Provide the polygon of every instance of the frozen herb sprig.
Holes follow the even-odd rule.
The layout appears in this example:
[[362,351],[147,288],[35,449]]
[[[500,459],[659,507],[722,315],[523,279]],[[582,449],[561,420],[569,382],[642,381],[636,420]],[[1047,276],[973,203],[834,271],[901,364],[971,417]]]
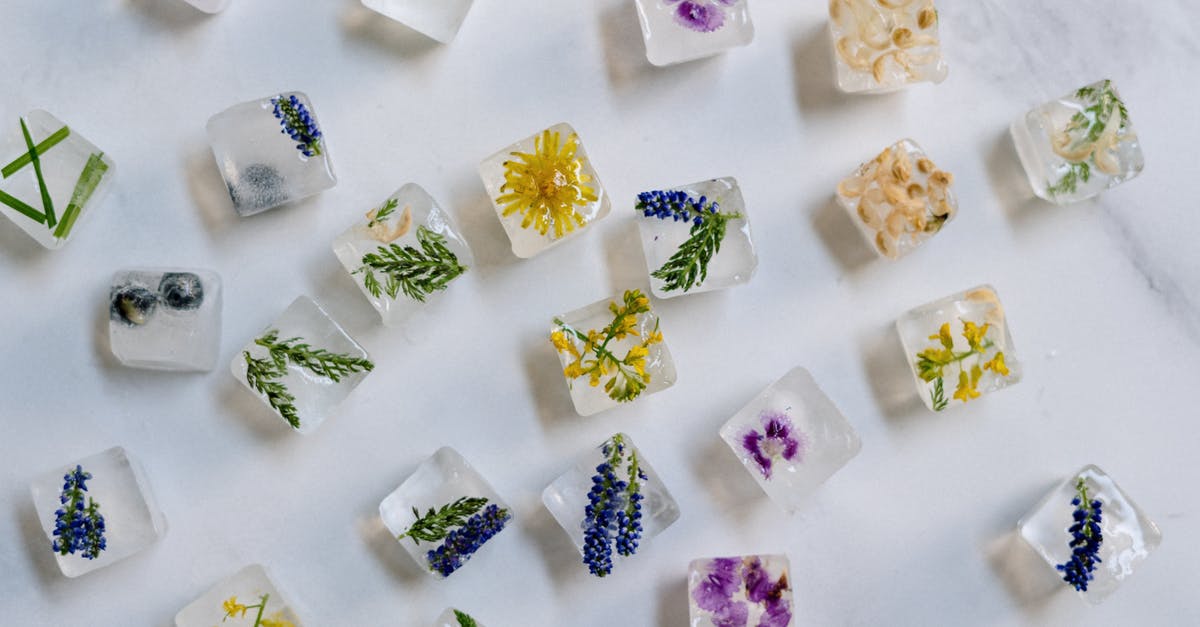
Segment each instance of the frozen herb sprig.
[[463,525],[446,533],[444,542],[435,549],[427,552],[426,557],[429,568],[445,577],[450,575],[463,565],[484,544],[502,530],[512,518],[511,513],[495,504],[490,504],[481,511],[467,519]]
[[1066,127],[1051,138],[1054,152],[1068,161],[1068,167],[1057,182],[1048,185],[1047,192],[1054,196],[1075,193],[1080,183],[1087,183],[1092,177],[1094,167],[1104,173],[1112,175],[1120,171],[1117,162],[1109,153],[1129,130],[1129,115],[1126,106],[1116,93],[1111,80],[1104,80],[1098,84],[1086,86],[1076,91],[1075,97],[1090,104],[1074,114]]
[[480,497],[463,497],[451,503],[447,504],[437,509],[431,507],[423,517],[417,507],[411,508],[416,519],[406,531],[397,536],[398,541],[408,537],[412,538],[414,543],[419,545],[421,541],[434,542],[444,539],[452,528],[463,526],[469,518],[475,514],[487,504],[488,499]]
[[457,609],[452,610],[454,616],[460,627],[478,627],[478,623],[469,615]]
[[304,156],[310,157],[322,155],[321,144],[322,133],[307,108],[295,94],[287,96],[280,95],[271,99],[274,117],[280,120],[282,128],[281,133],[286,134],[297,143],[296,147]]
[[375,210],[374,215],[367,224],[367,228],[369,229],[383,223],[392,216],[399,203],[398,199],[394,198],[389,198],[382,206]]
[[[609,397],[619,402],[632,401],[644,391],[652,377],[645,369],[650,347],[663,341],[657,321],[653,330],[644,336],[637,328],[639,315],[650,312],[649,300],[638,290],[629,290],[624,293],[622,303],[610,302],[609,308],[613,315],[613,321],[601,330],[589,330],[586,334],[555,317],[554,322],[558,327],[551,335],[551,341],[558,352],[568,354],[574,360],[564,368],[564,374],[570,381],[588,375],[590,385],[595,387],[607,377],[604,388]],[[618,358],[608,345],[615,340],[619,341],[631,336],[641,338],[641,342],[631,347],[623,358]]]
[[257,610],[252,627],[294,627],[294,623],[284,618],[281,610],[270,617],[264,617],[270,594],[263,594],[258,598],[258,603],[249,605],[240,603],[235,595],[224,600],[221,607],[225,612],[222,622],[231,618],[243,618],[248,610]]
[[981,395],[977,388],[985,370],[990,370],[1000,376],[1007,376],[1010,372],[1005,362],[1004,353],[1000,350],[989,360],[980,364],[978,360],[968,368],[964,363],[971,357],[982,357],[996,345],[987,335],[991,327],[989,322],[981,326],[971,321],[962,321],[963,327],[962,335],[968,344],[968,351],[954,351],[954,340],[950,330],[950,323],[944,323],[937,334],[928,336],[930,340],[939,340],[941,347],[928,348],[917,354],[917,368],[919,378],[934,385],[930,391],[930,399],[935,411],[940,411],[946,408],[949,402],[945,397],[944,379],[947,370],[953,366],[958,367],[958,385],[952,397],[965,403]]
[[[378,247],[376,252],[364,254],[361,265],[353,274],[363,274],[363,283],[368,292],[378,299],[384,293],[394,300],[401,293],[419,302],[424,302],[427,296],[433,292],[446,289],[449,283],[467,271],[468,267],[459,263],[458,257],[447,247],[445,238],[422,225],[418,228],[416,236],[421,249],[393,244]],[[384,214],[382,209],[372,222],[379,221]],[[381,283],[375,272],[385,275],[385,282]]]
[[55,512],[55,526],[53,533],[52,550],[62,556],[79,552],[84,559],[95,559],[106,548],[105,521],[99,511],[100,505],[93,499],[87,496],[85,505],[86,481],[92,479],[92,474],[83,470],[78,464],[75,469],[65,474],[63,486],[59,499],[62,507]]
[[374,370],[374,364],[369,359],[330,352],[324,349],[314,348],[297,337],[279,340],[279,330],[271,329],[262,336],[256,339],[254,343],[267,349],[270,354],[265,358],[255,358],[247,351],[242,352],[247,365],[246,378],[251,387],[265,396],[269,404],[294,428],[300,428],[300,419],[294,403],[295,398],[280,380],[287,374],[289,362],[338,383],[346,375],[357,372]]
[[1057,565],[1056,569],[1063,573],[1063,580],[1079,591],[1086,592],[1097,564],[1102,561],[1099,554],[1103,539],[1101,527],[1102,517],[1102,503],[1098,500],[1091,499],[1084,478],[1078,477],[1076,484],[1076,495],[1071,502],[1075,509],[1073,513],[1073,523],[1068,530],[1072,537],[1069,545],[1073,551],[1071,557],[1066,563]]
[[[596,467],[592,480],[592,487],[588,494],[589,503],[585,508],[583,561],[593,575],[604,577],[611,573],[613,547],[621,555],[627,556],[635,554],[642,531],[641,482],[648,479],[642,470],[635,450],[627,447],[622,434],[616,434],[601,447],[605,460]],[[628,463],[624,466],[625,478],[619,476],[628,449]]]
[[709,262],[719,251],[730,221],[742,218],[742,214],[735,212],[725,213],[721,212],[717,201],[711,201],[704,195],[697,199],[683,191],[653,191],[639,194],[636,209],[646,217],[691,222],[690,236],[660,268],[651,273],[652,277],[665,281],[664,291],[681,290],[685,292],[706,279]]

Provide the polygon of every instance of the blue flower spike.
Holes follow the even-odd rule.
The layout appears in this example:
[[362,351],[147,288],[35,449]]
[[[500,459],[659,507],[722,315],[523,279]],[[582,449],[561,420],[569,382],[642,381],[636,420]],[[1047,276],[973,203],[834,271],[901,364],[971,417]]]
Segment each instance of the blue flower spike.
[[81,557],[91,560],[97,558],[107,547],[105,535],[106,530],[104,517],[99,512],[100,506],[96,501],[87,496],[85,506],[86,481],[92,478],[91,473],[85,471],[78,464],[75,469],[65,474],[62,492],[58,500],[64,506],[55,511],[55,526],[53,533],[52,550],[60,555],[64,555],[79,553]]
[[312,157],[321,155],[321,143],[322,133],[307,108],[296,95],[292,94],[288,96],[282,95],[272,98],[273,112],[274,117],[279,120],[282,127],[281,133],[289,136],[296,144],[297,149],[306,157]]
[[1068,562],[1055,566],[1063,575],[1063,580],[1074,587],[1077,591],[1086,592],[1097,564],[1102,561],[1099,554],[1103,541],[1101,525],[1102,519],[1102,504],[1099,500],[1091,499],[1084,479],[1079,477],[1076,484],[1077,495],[1071,502],[1075,509],[1073,513],[1073,523],[1067,530],[1071,535],[1070,547],[1073,552]]

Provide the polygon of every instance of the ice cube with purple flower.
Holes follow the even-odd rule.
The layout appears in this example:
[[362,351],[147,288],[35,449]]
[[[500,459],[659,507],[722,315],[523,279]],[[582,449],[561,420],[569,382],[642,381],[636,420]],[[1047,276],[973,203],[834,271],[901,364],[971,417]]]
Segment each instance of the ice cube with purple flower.
[[748,0],[635,0],[648,58],[652,64],[660,66],[675,64],[714,55],[734,47],[748,45],[754,38],[754,29],[748,7]]
[[690,563],[688,581],[690,616],[690,627],[788,627],[793,625],[794,611],[788,558],[783,555],[749,555],[745,556],[697,559]]

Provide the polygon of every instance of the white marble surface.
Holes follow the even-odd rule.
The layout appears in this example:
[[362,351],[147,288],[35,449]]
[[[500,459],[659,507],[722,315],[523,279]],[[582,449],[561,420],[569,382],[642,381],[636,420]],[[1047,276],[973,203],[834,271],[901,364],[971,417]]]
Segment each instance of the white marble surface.
[[[1192,0],[1057,2],[998,0],[940,3],[950,78],[886,97],[847,97],[835,92],[822,2],[754,1],[757,41],[724,57],[658,70],[646,63],[632,0],[478,1],[454,43],[446,48],[384,21],[352,0],[237,0],[222,15],[206,16],[179,0],[12,0],[0,6],[0,133],[17,132],[16,116],[42,106],[79,128],[119,164],[113,193],[64,250],[45,252],[12,224],[0,223],[0,283],[5,291],[0,388],[0,622],[17,625],[161,625],[210,586],[249,563],[266,563],[312,625],[425,625],[451,604],[492,625],[684,625],[686,565],[696,556],[785,552],[792,560],[801,625],[1198,625],[1200,426],[1191,397],[1200,371],[1200,215],[1195,207],[1197,118],[1200,7]],[[575,416],[546,335],[550,316],[646,281],[630,206],[639,190],[724,175],[737,176],[752,212],[762,262],[747,287],[656,303],[680,371],[678,385],[641,403],[585,419]],[[121,369],[105,344],[107,280],[115,268],[145,264],[213,267],[227,284],[222,362],[301,292],[315,296],[378,358],[379,368],[319,432],[307,438],[289,432],[222,368],[203,376]],[[384,327],[328,249],[343,226],[410,179],[423,185],[458,218],[475,249],[478,266],[444,299],[443,320],[414,341]],[[1120,592],[1095,609],[1048,579],[1038,557],[1014,541],[1015,522],[1052,486],[1086,462],[1103,466],[1162,527],[1165,542]],[[27,482],[43,470],[119,443],[142,459],[171,527],[166,539],[145,553],[74,581],[59,575],[30,503]],[[1149,162],[1144,175],[1095,201],[1058,209],[1031,198],[1006,132],[1010,121],[1027,107],[1103,76],[1114,78],[1128,103]],[[791,518],[767,501],[717,436],[719,426],[757,392],[798,363],[808,368],[862,434],[863,451]],[[537,498],[544,486],[593,445],[618,430],[632,434],[680,502],[683,517],[608,580],[593,580]],[[586,236],[529,261],[515,259],[474,171],[480,159],[516,138],[565,119],[577,126],[616,205]],[[338,187],[303,203],[243,220],[231,208],[203,135],[206,118],[235,102],[298,88],[317,104],[340,179]],[[892,324],[906,309],[985,281],[1001,291],[1026,371],[1022,384],[943,415],[929,414],[917,399]],[[517,524],[452,579],[436,582],[419,572],[378,521],[376,504],[426,456],[447,443],[466,455],[516,510]],[[962,213],[940,236],[898,263],[877,261],[833,201],[833,185],[860,160],[905,135],[918,138],[956,178]]]

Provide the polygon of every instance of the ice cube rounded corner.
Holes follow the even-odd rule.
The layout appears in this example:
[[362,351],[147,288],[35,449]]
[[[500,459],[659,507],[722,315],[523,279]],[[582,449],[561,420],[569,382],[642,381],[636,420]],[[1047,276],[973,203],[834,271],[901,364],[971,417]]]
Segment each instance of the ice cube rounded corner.
[[167,533],[167,520],[158,506],[143,468],[123,447],[117,446],[43,473],[34,478],[30,487],[35,511],[46,536],[45,550],[52,553],[63,576],[74,578],[123,560],[148,548]]
[[829,27],[837,86],[843,93],[854,94],[860,93],[875,94],[890,93],[920,82],[942,83],[948,75],[948,68],[943,56],[939,32],[939,15],[932,0],[893,3],[885,0],[832,0],[829,4]]
[[115,175],[115,165],[109,156],[93,144],[74,128],[64,123],[45,110],[35,109],[6,126],[7,130],[0,131],[0,212],[43,247],[52,250],[62,248],[87,220],[95,207],[101,203]]
[[320,193],[335,186],[337,182],[329,152],[328,143],[314,106],[306,94],[298,91],[285,91],[255,100],[236,104],[211,117],[206,124],[206,130],[214,157],[236,212],[244,218]]
[[[637,224],[644,256],[647,262],[651,292],[658,298],[667,298],[728,288],[748,283],[757,271],[758,258],[751,230],[750,219],[740,188],[734,177],[723,177],[682,186],[643,192],[638,195],[635,208],[638,213]],[[704,249],[715,249],[717,253],[709,256],[693,254]]]
[[214,625],[251,626],[256,624],[298,627],[302,627],[302,623],[285,594],[278,589],[267,568],[259,564],[251,564],[215,584],[199,597],[178,612],[175,618],[175,627],[210,627]]
[[1003,306],[995,289],[989,285],[981,285],[912,309],[897,320],[896,327],[919,394],[927,407],[937,413],[953,406],[965,405],[987,393],[997,391],[1019,383],[1022,377],[1022,367],[1016,355],[1014,344]]
[[361,0],[363,6],[394,20],[442,44],[448,44],[453,41],[473,4],[474,0]]
[[700,0],[679,2],[679,0],[635,0],[648,61],[655,66],[667,66],[713,56],[734,48],[748,45],[753,41],[755,33],[749,10],[749,0]]
[[1127,108],[1113,82],[1106,79],[1091,84],[1030,110],[1012,123],[1010,131],[1020,161],[1035,195],[1054,204],[1065,205],[1089,199],[1137,177],[1144,170],[1144,156]]
[[793,579],[788,558],[781,554],[764,554],[694,559],[688,566],[689,627],[723,627],[733,624],[778,627],[790,627],[796,624],[791,583]]
[[1087,465],[1052,489],[1017,525],[1018,533],[1024,542],[1046,562],[1048,569],[1060,579],[1063,587],[1074,590],[1090,604],[1099,604],[1119,588],[1162,542],[1162,534],[1159,528],[1110,476],[1095,465]]
[[[560,365],[575,409],[580,416],[589,416],[673,387],[677,378],[675,364],[665,343],[659,317],[652,310],[649,298],[639,290],[635,289],[552,318],[549,340],[558,354]],[[603,340],[598,344],[589,341],[590,334],[598,334]]]
[[131,268],[118,271],[112,277],[107,305],[109,315],[108,334],[110,348],[114,356],[122,365],[133,368],[173,371],[207,372],[214,368],[219,357],[221,329],[222,287],[219,276],[211,270],[189,268]]
[[373,207],[333,241],[332,249],[346,271],[380,316],[385,327],[400,326],[414,315],[437,300],[474,265],[473,254],[461,230],[451,215],[422,187],[408,182],[381,203]]
[[195,8],[203,12],[211,14],[216,14],[222,12],[231,4],[232,0],[183,0]]
[[611,210],[611,201],[600,181],[578,133],[568,123],[558,123],[504,148],[480,162],[479,172],[490,200],[510,241],[514,255],[520,258],[531,258],[582,234],[595,222],[607,216]]

